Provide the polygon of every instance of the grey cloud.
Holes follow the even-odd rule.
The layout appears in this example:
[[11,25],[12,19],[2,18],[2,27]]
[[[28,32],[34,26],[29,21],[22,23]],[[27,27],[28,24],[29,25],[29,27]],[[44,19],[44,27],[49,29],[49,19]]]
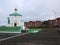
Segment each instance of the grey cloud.
[[[3,11],[3,14],[0,13],[1,15],[3,15],[3,18],[5,16],[5,19],[6,19],[6,17],[8,17],[10,13],[14,12],[14,10],[13,9],[17,7],[18,8],[18,11],[20,14],[22,14],[23,17],[22,18],[25,21],[29,21],[29,20],[48,20],[48,19],[54,19],[55,17],[54,17],[55,14],[54,13],[52,10],[54,10],[56,12],[56,17],[59,17],[60,16],[60,0],[6,0],[4,1],[4,0],[0,1],[0,8],[2,8],[4,11]],[[3,20],[3,19],[0,19]],[[1,2],[3,2],[1,3]],[[6,15],[6,16],[5,15]]]

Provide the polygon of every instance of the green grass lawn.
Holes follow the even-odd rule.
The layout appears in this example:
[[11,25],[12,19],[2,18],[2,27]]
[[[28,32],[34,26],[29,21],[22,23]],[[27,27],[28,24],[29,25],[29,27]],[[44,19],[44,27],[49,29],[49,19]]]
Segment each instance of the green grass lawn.
[[21,27],[20,26],[18,27],[0,27],[0,32],[3,33],[7,33],[5,32],[9,33],[12,33],[17,32],[15,33],[21,32]]
[[40,29],[30,29],[29,28],[28,33],[36,33],[42,30]]
[[[21,27],[20,26],[16,27],[10,27],[0,26],[0,33],[20,33],[21,31]],[[28,33],[35,33],[41,31],[41,29],[30,29],[29,28]]]

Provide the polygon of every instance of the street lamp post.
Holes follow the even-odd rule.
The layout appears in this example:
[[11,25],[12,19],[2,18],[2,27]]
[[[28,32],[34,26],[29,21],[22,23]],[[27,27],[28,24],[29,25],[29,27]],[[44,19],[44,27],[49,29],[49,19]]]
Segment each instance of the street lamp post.
[[56,13],[53,9],[52,11],[53,11],[55,15],[54,14],[55,18],[55,22],[54,24],[57,28],[57,24]]
[[57,23],[56,14],[55,10],[49,9],[50,10],[54,13],[55,20],[54,25],[56,28],[58,24]]

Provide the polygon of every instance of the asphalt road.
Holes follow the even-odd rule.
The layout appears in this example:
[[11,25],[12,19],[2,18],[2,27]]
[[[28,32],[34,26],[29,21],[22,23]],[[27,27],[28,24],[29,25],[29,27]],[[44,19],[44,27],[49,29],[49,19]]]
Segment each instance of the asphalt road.
[[0,33],[0,39],[1,39],[9,37],[16,35],[18,34],[10,33]]
[[55,30],[45,30],[47,29],[40,31],[42,32],[36,33],[26,34],[15,36],[17,37],[11,38],[6,40],[0,41],[0,45],[60,45],[60,32],[59,34],[60,29],[58,30],[59,29]]
[[6,40],[13,38],[26,34],[27,33],[0,33],[0,42]]

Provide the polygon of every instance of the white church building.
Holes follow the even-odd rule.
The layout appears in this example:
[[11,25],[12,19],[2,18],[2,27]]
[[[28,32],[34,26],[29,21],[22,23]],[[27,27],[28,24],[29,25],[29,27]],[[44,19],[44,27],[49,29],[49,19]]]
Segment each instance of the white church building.
[[22,20],[22,15],[17,12],[17,9],[14,9],[15,12],[9,15],[8,19],[8,23],[7,26],[24,26],[24,22]]

